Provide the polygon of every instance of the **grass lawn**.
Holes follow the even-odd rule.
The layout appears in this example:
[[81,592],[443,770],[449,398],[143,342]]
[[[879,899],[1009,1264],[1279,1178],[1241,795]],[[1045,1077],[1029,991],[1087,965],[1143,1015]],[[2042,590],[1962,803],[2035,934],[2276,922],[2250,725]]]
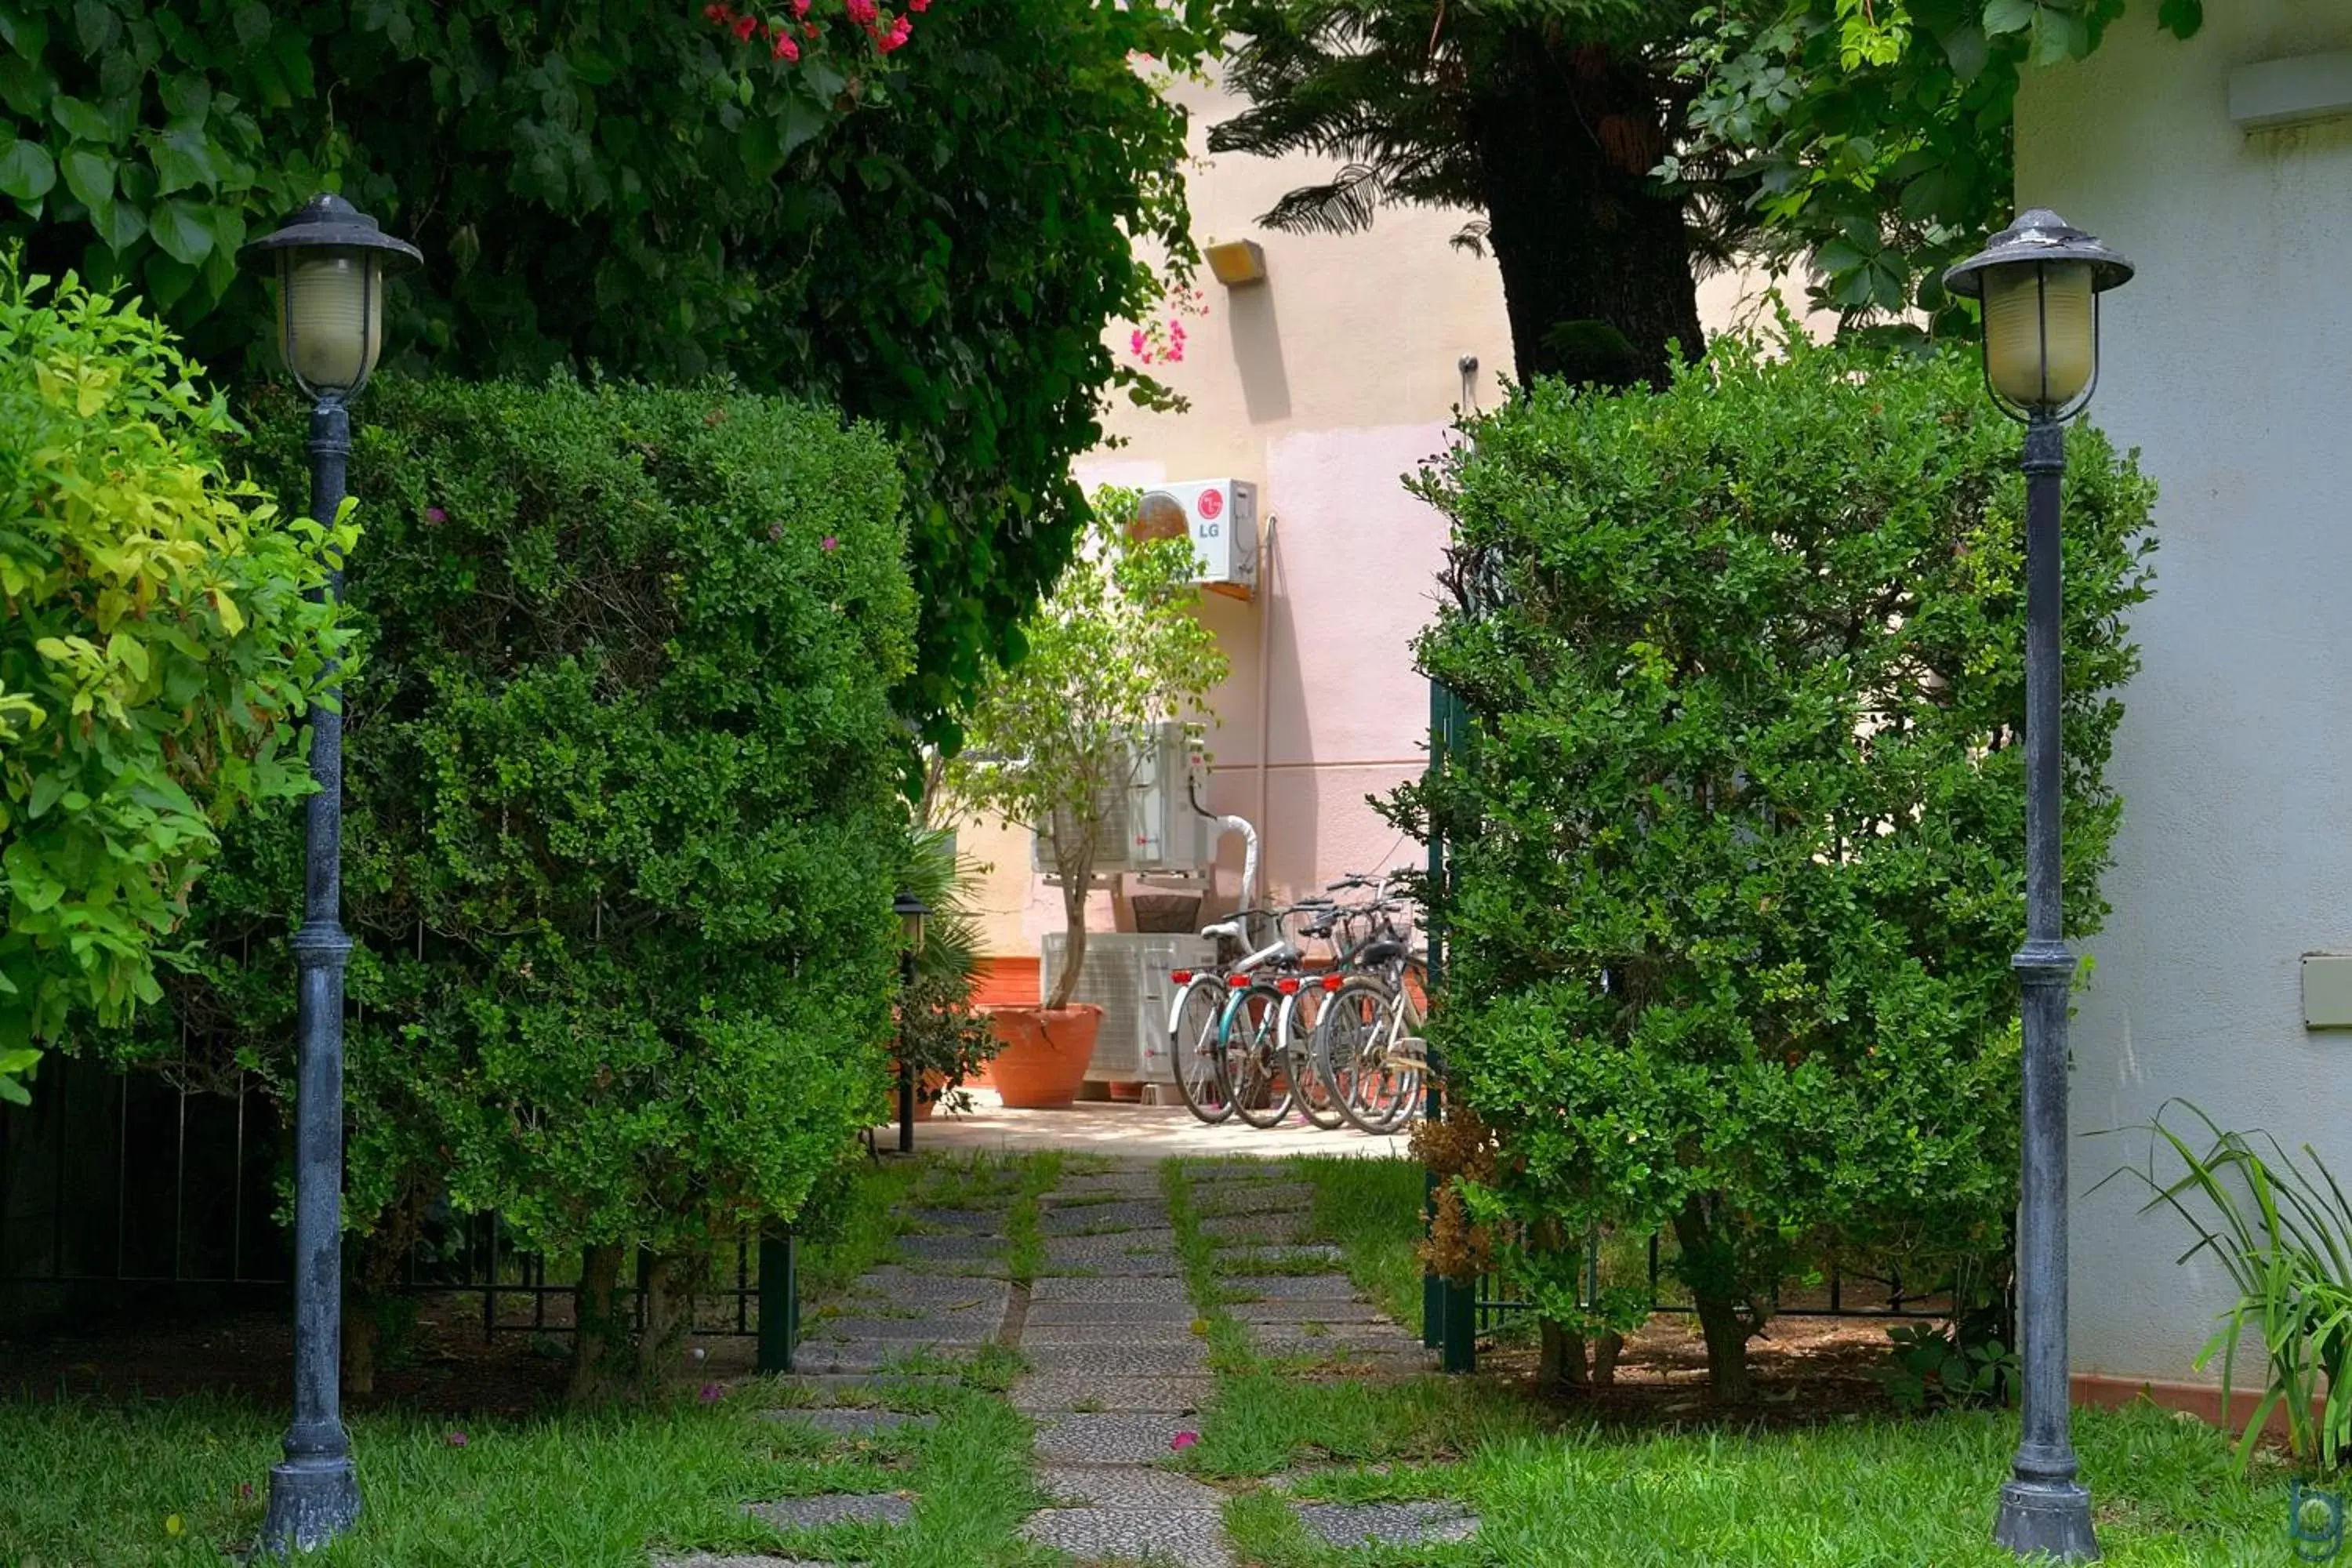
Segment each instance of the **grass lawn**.
[[[556,1409],[528,1417],[448,1418],[388,1409],[351,1418],[366,1510],[353,1534],[304,1562],[341,1568],[647,1568],[653,1551],[732,1552],[869,1563],[876,1568],[1045,1568],[1055,1556],[1017,1538],[1019,1522],[1041,1501],[1029,1479],[1030,1425],[1001,1397],[1021,1365],[1014,1352],[992,1348],[960,1370],[961,1385],[906,1389],[887,1403],[938,1414],[940,1423],[845,1445],[762,1417],[760,1411],[805,1396],[751,1379],[707,1404],[692,1388],[660,1407],[587,1413]],[[287,1413],[227,1397],[85,1402],[26,1395],[0,1402],[0,1568],[217,1568],[257,1538]],[[908,1205],[1010,1207],[1013,1232],[1034,1237],[1037,1193],[1050,1184],[1055,1161],[936,1158],[861,1168],[842,1235],[803,1249],[809,1302],[891,1257]],[[898,1531],[855,1525],[788,1534],[742,1512],[744,1503],[833,1490],[911,1492],[914,1521]]]
[[[1669,1426],[1630,1426],[1575,1405],[1538,1402],[1497,1378],[1327,1379],[1259,1359],[1226,1316],[1205,1243],[1181,1205],[1175,1217],[1196,1300],[1214,1317],[1218,1395],[1185,1468],[1235,1494],[1226,1505],[1226,1527],[1253,1568],[2009,1568],[2015,1561],[1989,1540],[1994,1503],[2017,1434],[2013,1412],[1970,1412],[1906,1420],[1889,1413],[1767,1430],[1719,1413]],[[2218,1431],[2144,1405],[2119,1413],[2080,1411],[2075,1429],[2108,1563],[2129,1568],[2291,1563],[2284,1468],[2265,1458],[2246,1476]],[[1350,1279],[1401,1322],[1417,1326],[1422,1289],[1412,1251],[1422,1185],[1417,1166],[1345,1159],[1304,1161],[1317,1238],[1339,1244]],[[1309,1533],[1286,1506],[1285,1495],[1339,1502],[1451,1499],[1476,1511],[1482,1525],[1472,1542],[1340,1552]]]

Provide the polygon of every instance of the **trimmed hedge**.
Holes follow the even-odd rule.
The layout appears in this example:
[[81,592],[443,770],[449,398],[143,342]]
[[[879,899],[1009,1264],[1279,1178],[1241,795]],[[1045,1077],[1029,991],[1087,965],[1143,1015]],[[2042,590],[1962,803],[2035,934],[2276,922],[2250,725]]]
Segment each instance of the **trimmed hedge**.
[[[721,389],[666,391],[387,380],[357,407],[351,486],[370,531],[347,576],[362,658],[349,692],[345,916],[358,943],[351,973],[349,1222],[383,1234],[371,1254],[383,1269],[440,1194],[465,1211],[499,1210],[520,1244],[550,1252],[636,1244],[689,1259],[767,1218],[789,1219],[875,1110],[891,1025],[897,929],[889,903],[908,831],[897,788],[906,742],[888,694],[910,666],[915,605],[904,560],[898,467],[885,440],[825,411]],[[299,824],[281,814],[244,837],[242,874],[213,885],[206,963],[174,996],[214,1061],[228,1048],[286,1086],[293,988],[282,941],[299,900]],[[275,393],[249,411],[255,474],[289,498],[304,493],[303,409]]]

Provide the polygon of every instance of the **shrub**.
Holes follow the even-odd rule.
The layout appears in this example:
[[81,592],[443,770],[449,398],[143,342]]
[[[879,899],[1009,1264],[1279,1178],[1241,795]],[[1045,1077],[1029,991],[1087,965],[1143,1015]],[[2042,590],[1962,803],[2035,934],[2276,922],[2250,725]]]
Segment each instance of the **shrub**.
[[301,596],[322,581],[321,547],[347,548],[355,531],[280,513],[256,488],[226,479],[215,449],[236,427],[222,406],[192,390],[200,371],[137,306],[89,291],[71,277],[57,287],[0,257],[0,879],[8,898],[0,940],[0,1099],[26,1099],[20,1079],[74,1016],[114,1025],[158,995],[156,963],[185,916],[190,888],[218,850],[217,828],[243,805],[307,790],[295,723],[331,639],[332,611]]
[[[2239,1353],[2251,1335],[2263,1359],[2265,1383],[2242,1431],[2237,1456],[2245,1465],[2275,1414],[2284,1417],[2292,1454],[2305,1464],[2334,1471],[2352,1451],[2352,1205],[2336,1178],[2309,1143],[2292,1152],[2269,1133],[2224,1131],[2197,1107],[2181,1101],[2168,1103],[2147,1127],[2150,1149],[2145,1164],[2120,1169],[2150,1192],[2143,1213],[2162,1207],[2178,1214],[2198,1238],[2179,1261],[2209,1252],[2241,1292],[2195,1360],[2201,1372],[2219,1352],[2223,1361],[2223,1421],[2226,1426]],[[2191,1140],[2163,1119],[2176,1102],[2202,1126]],[[2168,1179],[2164,1173],[2176,1159],[2181,1173]]]
[[[523,1247],[583,1253],[583,1320],[600,1329],[626,1247],[651,1249],[644,1370],[652,1370],[715,1240],[790,1217],[878,1107],[897,980],[892,889],[906,852],[906,812],[894,788],[907,748],[887,695],[910,661],[913,599],[903,558],[898,471],[887,443],[827,412],[734,393],[388,381],[362,405],[351,482],[380,521],[348,577],[370,664],[350,690],[347,918],[360,944],[352,967],[350,1221],[396,1246],[438,1193],[464,1211],[498,1210]],[[282,1079],[291,986],[281,940],[295,892],[299,833],[284,818],[257,826],[247,873],[212,906],[213,952],[181,1016]],[[256,469],[283,486],[299,482],[302,418],[289,397],[256,406]],[[575,1391],[604,1387],[609,1334],[583,1331]]]
[[[2018,1001],[2008,962],[2023,931],[2021,489],[2016,430],[1988,404],[1970,363],[1809,344],[1792,335],[1779,357],[1729,342],[1654,393],[1540,385],[1470,426],[1471,440],[1423,475],[1418,489],[1453,519],[1454,600],[1419,642],[1421,667],[1463,699],[1470,740],[1389,804],[1401,824],[1448,840],[1452,874],[1429,894],[1454,944],[1447,1005],[1432,1023],[1455,1095],[1497,1133],[1497,1180],[1483,1200],[1533,1237],[1672,1228],[1721,1393],[1746,1391],[1745,1350],[1793,1259],[1827,1243],[1996,1247],[2013,1197]],[[2096,883],[2121,807],[2101,776],[2121,708],[2112,692],[2137,667],[2123,616],[2147,595],[2149,485],[2094,431],[2077,431],[2065,486],[2067,926],[2080,936],[2105,915]],[[1572,1290],[1577,1249],[1516,1257],[1534,1288]]]

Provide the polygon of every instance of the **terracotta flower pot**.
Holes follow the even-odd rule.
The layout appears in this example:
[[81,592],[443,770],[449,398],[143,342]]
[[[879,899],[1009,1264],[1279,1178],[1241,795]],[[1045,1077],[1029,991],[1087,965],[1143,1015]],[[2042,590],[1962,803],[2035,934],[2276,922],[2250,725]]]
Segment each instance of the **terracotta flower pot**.
[[1004,1047],[992,1063],[991,1079],[1005,1107],[1012,1109],[1066,1109],[1072,1104],[1093,1056],[1103,1012],[1093,1004],[1076,1004],[1061,1010],[1050,1010],[1035,1005],[996,1005],[986,1009],[992,1030]]

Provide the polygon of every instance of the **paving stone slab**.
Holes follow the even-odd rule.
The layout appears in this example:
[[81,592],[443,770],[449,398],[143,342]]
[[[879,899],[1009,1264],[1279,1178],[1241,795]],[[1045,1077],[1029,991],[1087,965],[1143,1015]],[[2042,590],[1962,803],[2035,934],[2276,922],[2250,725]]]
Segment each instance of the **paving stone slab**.
[[1340,1248],[1334,1245],[1254,1246],[1228,1240],[1213,1261],[1216,1272],[1244,1275],[1264,1273],[1267,1268],[1292,1264],[1337,1262],[1341,1257]]
[[836,1565],[799,1559],[788,1559],[761,1555],[696,1553],[685,1556],[666,1556],[654,1558],[654,1568],[836,1568]]
[[1096,1344],[1152,1346],[1184,1343],[1202,1337],[1194,1333],[1190,1318],[1181,1321],[1134,1323],[1028,1323],[1023,1330],[1021,1343],[1024,1350],[1066,1346]]
[[1175,1232],[1164,1223],[1149,1227],[1140,1227],[1106,1234],[1047,1236],[1043,1244],[1047,1256],[1085,1257],[1111,1257],[1145,1256],[1159,1253],[1173,1253]]
[[1150,1466],[1047,1465],[1037,1467],[1036,1475],[1040,1488],[1060,1506],[1130,1510],[1217,1510],[1223,1505],[1224,1493],[1176,1471]]
[[1457,1504],[1442,1500],[1359,1504],[1297,1504],[1293,1510],[1306,1527],[1334,1545],[1350,1547],[1370,1543],[1416,1545],[1466,1540],[1478,1529],[1477,1518]]
[[1038,1279],[1032,1287],[1031,1308],[1033,1314],[1042,1306],[1073,1302],[1181,1304],[1189,1303],[1189,1292],[1182,1279],[1170,1277],[1123,1277],[1081,1278],[1046,1277]]
[[978,1344],[994,1339],[1004,1317],[1001,1310],[956,1316],[930,1315],[917,1317],[833,1317],[812,1320],[803,1325],[804,1342],[847,1340],[906,1341],[911,1343]]
[[1192,1340],[1185,1343],[1151,1346],[1079,1345],[1070,1346],[1041,1346],[1024,1349],[1024,1353],[1037,1372],[1068,1375],[1109,1377],[1130,1376],[1147,1377],[1173,1373],[1194,1373],[1206,1370],[1207,1350],[1203,1341]]
[[893,1267],[887,1271],[877,1269],[852,1282],[843,1300],[858,1303],[879,1301],[945,1310],[991,1308],[1001,1312],[1010,1300],[1011,1284],[1003,1279],[908,1271]]
[[914,1207],[901,1211],[921,1232],[966,1235],[1003,1239],[1006,1212],[1001,1208],[965,1208]]
[[1313,1232],[1310,1219],[1302,1214],[1235,1213],[1211,1215],[1198,1221],[1200,1231],[1226,1244],[1238,1242],[1274,1246],[1286,1246],[1301,1243]]
[[1313,1300],[1354,1299],[1357,1293],[1353,1283],[1343,1275],[1334,1274],[1297,1275],[1228,1276],[1218,1279],[1220,1290],[1269,1300]]
[[1315,1332],[1308,1326],[1297,1323],[1248,1324],[1251,1341],[1263,1351],[1277,1354],[1338,1352],[1420,1352],[1425,1350],[1419,1334],[1410,1333],[1394,1324],[1383,1323],[1332,1324],[1328,1331]]
[[1097,1376],[1054,1373],[1026,1375],[1015,1382],[1010,1398],[1015,1408],[1028,1414],[1089,1411],[1108,1412],[1153,1412],[1189,1415],[1203,1409],[1214,1394],[1214,1379],[1204,1373],[1148,1376]]
[[1144,1510],[1090,1509],[1048,1510],[1032,1515],[1023,1527],[1024,1537],[1064,1552],[1087,1563],[1145,1562],[1156,1568],[1233,1568],[1237,1561],[1227,1542],[1218,1511],[1211,1510]]
[[1142,1198],[1161,1195],[1165,1190],[1158,1172],[1145,1171],[1086,1175],[1066,1178],[1048,1195],[1049,1202],[1063,1203],[1072,1199],[1114,1194]]
[[797,1373],[779,1375],[774,1382],[780,1386],[827,1396],[845,1395],[854,1402],[887,1395],[897,1390],[961,1386],[961,1378],[943,1373]]
[[1389,1323],[1386,1313],[1370,1301],[1327,1299],[1290,1299],[1236,1303],[1227,1309],[1234,1317],[1246,1323]]
[[1188,1302],[1179,1296],[1151,1301],[1041,1300],[1033,1297],[1024,1321],[1027,1327],[1060,1324],[1190,1324],[1200,1315]]
[[1187,1163],[1183,1172],[1195,1184],[1196,1191],[1202,1186],[1221,1183],[1297,1179],[1297,1166],[1286,1161],[1270,1159],[1230,1161],[1209,1163]]
[[969,1356],[973,1347],[950,1344],[927,1345],[907,1341],[860,1340],[855,1341],[804,1341],[795,1349],[795,1372],[814,1374],[878,1373],[919,1354],[938,1359],[960,1360]]
[[950,1235],[901,1235],[895,1239],[898,1248],[906,1258],[939,1261],[966,1261],[996,1259],[1005,1252],[1007,1244],[1003,1238]]
[[1310,1211],[1318,1190],[1310,1184],[1276,1183],[1241,1183],[1227,1188],[1208,1187],[1195,1190],[1192,1200],[1193,1212],[1203,1216],[1228,1215]]
[[1172,1440],[1180,1431],[1198,1431],[1198,1422],[1190,1415],[1163,1413],[1111,1412],[1045,1415],[1036,1417],[1033,1451],[1040,1462],[1103,1465],[1147,1465],[1173,1454]]
[[1153,1201],[1120,1201],[1045,1209],[1039,1218],[1040,1234],[1049,1237],[1091,1236],[1110,1233],[1169,1230],[1170,1214],[1164,1203]]
[[761,1413],[763,1418],[782,1423],[805,1425],[829,1436],[856,1437],[875,1436],[908,1428],[926,1428],[937,1426],[938,1418],[935,1415],[841,1406],[773,1408]]
[[1177,1279],[1182,1273],[1181,1266],[1172,1253],[1136,1257],[1118,1258],[1085,1257],[1055,1259],[1050,1254],[1040,1267],[1038,1276],[1040,1282],[1048,1278],[1082,1278],[1095,1280],[1112,1279]]
[[912,1502],[903,1495],[888,1494],[823,1494],[748,1505],[746,1511],[782,1530],[811,1529],[842,1522],[864,1522],[897,1525],[905,1523],[912,1515]]

